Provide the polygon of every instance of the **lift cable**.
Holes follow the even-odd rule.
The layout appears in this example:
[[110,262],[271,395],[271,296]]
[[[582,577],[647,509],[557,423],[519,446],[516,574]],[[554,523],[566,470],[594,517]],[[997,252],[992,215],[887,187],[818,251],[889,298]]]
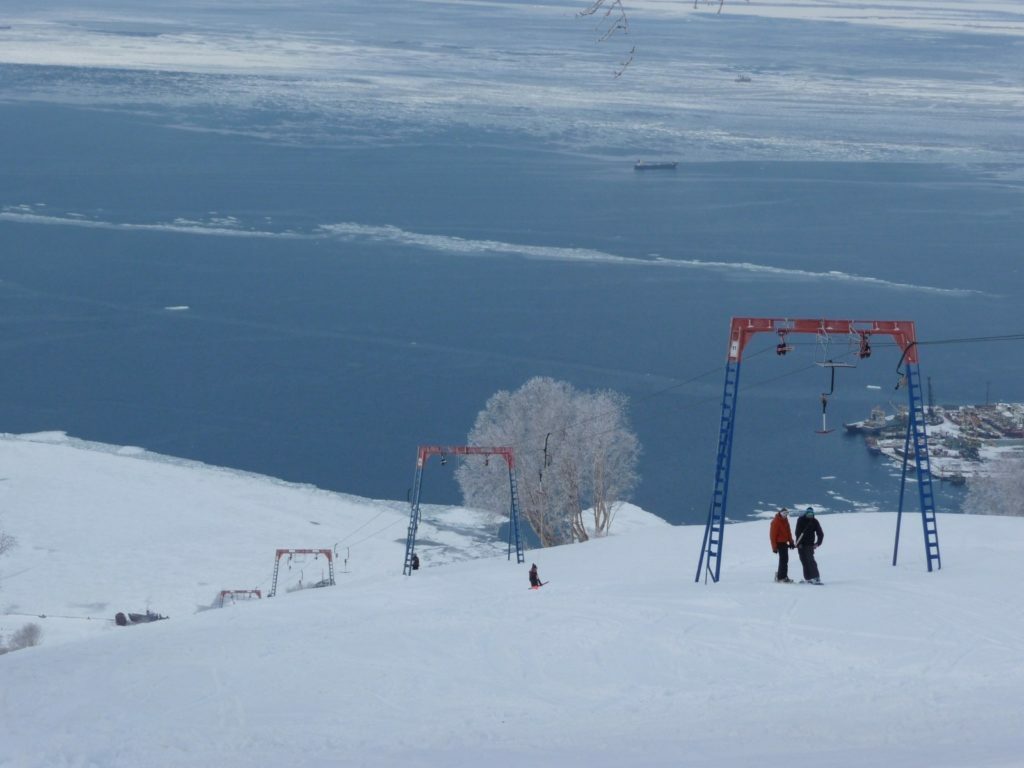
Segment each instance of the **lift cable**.
[[367,526],[386,512],[393,511],[386,508],[383,508],[376,514],[341,538],[341,539],[334,544],[336,548],[340,543],[344,542],[356,533]]
[[1019,341],[1024,340],[1024,333],[993,336],[969,337],[948,339],[920,340],[916,342],[918,346],[929,345],[955,344],[962,343],[977,343],[1001,341]]
[[[1024,341],[1024,333],[996,336],[972,337],[949,339],[921,340],[915,342],[918,346],[963,343],[978,343],[996,341]],[[724,366],[718,366],[681,381],[630,400],[634,404],[640,404],[711,375],[723,373]],[[819,367],[817,361],[815,363],[769,378],[743,385],[742,389],[747,390],[763,386]],[[717,396],[704,398],[684,407],[684,410],[693,408],[706,402],[716,401],[720,398]],[[744,356],[745,361],[752,359],[775,349],[774,347],[768,347]],[[567,424],[566,428],[580,425],[597,419],[606,414],[598,414],[588,419]],[[817,340],[804,342],[787,342],[793,346],[818,346]],[[898,346],[895,342],[881,342],[873,345],[877,347]],[[614,429],[591,433],[586,433],[582,436],[598,436]],[[853,351],[839,355],[838,359],[850,357]],[[904,349],[904,356],[908,350]]]
[[108,618],[89,616],[77,616],[41,613],[37,614],[18,612],[6,612],[1,615],[14,616],[33,617],[43,619],[52,618],[69,619],[93,621],[100,621],[113,622],[116,620]]
[[[721,365],[684,380],[636,398],[632,403],[643,403],[661,395],[697,381],[713,374],[720,374],[724,369]],[[742,389],[747,390],[765,385],[781,379],[796,375],[819,367],[816,362],[777,376],[748,384],[743,384]],[[688,410],[707,403],[719,400],[720,396],[716,394],[696,401],[679,410]],[[564,429],[582,425],[596,420],[613,411],[607,411],[589,418],[566,424]],[[597,431],[584,432],[580,437],[585,438],[597,437],[618,430],[619,426]],[[774,347],[767,347],[761,350],[745,355],[745,359],[751,359],[774,350]],[[514,444],[515,451],[519,451],[520,447]],[[539,432],[537,438],[539,440]]]
[[393,526],[401,522],[407,522],[404,518],[400,517],[399,518],[391,522],[377,530],[358,540],[348,545],[350,547],[354,547],[370,539],[387,530]]

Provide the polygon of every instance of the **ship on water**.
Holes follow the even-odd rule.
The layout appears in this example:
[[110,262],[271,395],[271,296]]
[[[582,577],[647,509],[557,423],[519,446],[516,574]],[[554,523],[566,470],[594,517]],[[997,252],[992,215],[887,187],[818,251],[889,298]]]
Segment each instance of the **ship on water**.
[[870,436],[876,436],[884,432],[905,431],[906,419],[906,407],[899,408],[895,414],[889,414],[880,406],[875,406],[872,410],[868,419],[854,422],[844,423],[844,428],[848,433],[863,434]]
[[677,168],[678,162],[676,161],[649,161],[637,160],[633,168],[638,171],[653,170],[673,170]]

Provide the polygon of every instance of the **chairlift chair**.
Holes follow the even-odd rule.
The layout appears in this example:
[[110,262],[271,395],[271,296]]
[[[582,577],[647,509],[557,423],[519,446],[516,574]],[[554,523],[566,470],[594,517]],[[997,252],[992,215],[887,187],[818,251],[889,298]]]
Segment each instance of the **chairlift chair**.
[[784,329],[778,331],[778,333],[780,340],[776,347],[776,354],[779,356],[783,356],[793,350],[793,346],[787,342],[788,331]]
[[827,413],[828,395],[822,392],[821,397],[822,412],[821,415],[822,422],[821,429],[815,430],[816,434],[823,435],[827,435],[835,430],[827,428]]
[[[855,363],[835,360],[828,355],[831,338],[824,328],[817,333],[818,342],[821,347],[822,359],[815,361],[817,366],[830,369],[830,391],[821,393],[822,417],[821,429],[815,430],[817,434],[824,435],[835,431],[827,427],[827,413],[828,399],[835,391],[836,368],[852,368],[857,367]],[[851,345],[856,344],[857,354],[862,359],[870,355],[870,346],[867,339],[867,334],[850,332]]]

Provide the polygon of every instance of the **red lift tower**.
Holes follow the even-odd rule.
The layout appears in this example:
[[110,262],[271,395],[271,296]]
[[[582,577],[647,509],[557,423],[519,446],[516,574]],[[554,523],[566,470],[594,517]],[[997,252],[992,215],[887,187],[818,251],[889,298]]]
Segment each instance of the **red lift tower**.
[[290,548],[278,548],[275,553],[275,561],[271,588],[268,594],[268,598],[275,597],[277,590],[280,562],[283,557],[287,556],[289,562],[296,556],[303,557],[307,555],[313,555],[316,560],[323,554],[328,565],[328,577],[315,584],[314,586],[335,586],[335,580],[333,552],[330,548],[304,548],[300,549]]
[[[743,352],[751,337],[758,333],[778,333],[777,355],[785,355],[791,348],[787,342],[789,334],[815,334],[819,340],[840,337],[848,337],[861,360],[871,355],[871,338],[878,335],[891,337],[902,352],[899,365],[903,367],[901,381],[908,393],[909,405],[893,560],[896,565],[908,459],[912,449],[915,463],[928,571],[941,567],[932,481],[927,444],[926,425],[914,323],[909,321],[748,318],[732,318],[723,397],[714,485],[695,582],[706,572],[715,583],[719,580],[740,370]],[[824,416],[828,398],[822,394],[823,419],[822,432],[827,432]],[[843,364],[826,359],[820,365],[832,367]]]
[[508,558],[510,560],[514,538],[518,565],[525,561],[519,523],[519,508],[514,451],[511,447],[452,446],[423,445],[418,449],[411,500],[411,508],[403,573],[410,576],[413,570],[413,557],[415,553],[415,542],[420,516],[420,499],[423,473],[428,459],[431,455],[439,455],[443,464],[449,455],[459,456],[478,455],[486,457],[499,456],[507,463],[509,476],[510,502]]

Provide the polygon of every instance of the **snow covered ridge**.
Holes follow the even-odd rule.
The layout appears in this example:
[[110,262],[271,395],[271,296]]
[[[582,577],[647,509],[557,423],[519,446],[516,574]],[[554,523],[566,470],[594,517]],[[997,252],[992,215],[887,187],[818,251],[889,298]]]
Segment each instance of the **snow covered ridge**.
[[[721,583],[693,583],[703,526],[670,526],[631,506],[619,513],[618,536],[530,553],[522,567],[486,541],[494,532],[464,510],[434,507],[424,511],[424,568],[411,578],[400,575],[407,505],[358,499],[256,476],[47,434],[0,437],[2,523],[21,543],[0,561],[0,602],[5,612],[100,615],[150,606],[171,619],[123,629],[97,619],[42,618],[42,645],[0,656],[0,766],[299,766],[624,766],[705,766],[1002,766],[1019,764],[1024,745],[1018,717],[1024,706],[1024,618],[1017,593],[1024,574],[1024,519],[940,515],[944,569],[928,574],[913,526],[906,526],[898,568],[891,567],[893,513],[822,515],[825,542],[817,554],[825,588],[774,584],[767,520],[727,526]],[[332,544],[349,555],[334,588],[301,591],[196,613],[220,588],[256,585],[269,574],[274,546]],[[813,730],[813,746],[785,735],[796,722]],[[548,586],[531,592],[525,571],[533,561]],[[4,634],[27,619],[2,615]]]

